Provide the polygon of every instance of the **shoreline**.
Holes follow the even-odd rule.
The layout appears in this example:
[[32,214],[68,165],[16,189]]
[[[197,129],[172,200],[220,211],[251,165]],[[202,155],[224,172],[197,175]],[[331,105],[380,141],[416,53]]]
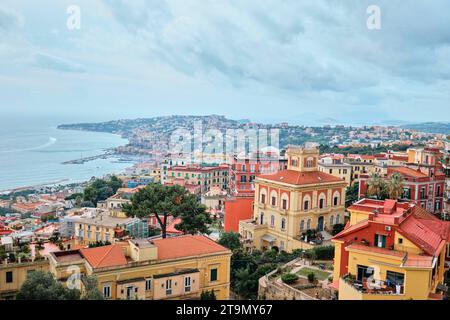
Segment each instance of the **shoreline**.
[[[63,188],[70,185],[74,185],[79,186],[88,183],[92,177],[101,179],[109,175],[117,175],[123,173],[127,169],[138,163],[134,161],[129,163],[128,167],[118,170],[112,170],[108,172],[101,174],[98,176],[94,175],[90,178],[77,180],[72,178],[64,178],[52,180],[50,179],[41,183],[39,182],[35,184],[23,185],[16,186],[12,187],[7,187],[0,190],[0,195],[5,194],[11,194],[22,191],[29,190],[37,190],[41,188],[50,187],[55,187],[59,185]],[[120,155],[115,152],[115,149],[126,145],[121,144],[115,147],[104,148],[102,154],[87,158],[104,159],[105,155],[108,159],[109,158]],[[78,132],[82,131],[83,132],[106,134],[113,135],[119,137],[129,143],[129,140],[122,135],[114,133],[86,130],[69,129],[65,129],[59,128],[59,125],[53,125],[52,127],[57,130]],[[66,165],[68,164],[81,165],[85,163],[74,163],[80,160],[78,159],[66,161],[68,163],[60,163],[60,165]]]

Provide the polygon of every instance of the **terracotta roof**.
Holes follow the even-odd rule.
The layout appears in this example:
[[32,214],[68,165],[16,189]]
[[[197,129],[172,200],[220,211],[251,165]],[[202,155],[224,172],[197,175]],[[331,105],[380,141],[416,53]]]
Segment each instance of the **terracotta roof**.
[[389,169],[390,171],[399,173],[406,176],[417,178],[427,178],[428,176],[420,171],[421,170],[416,170],[411,168],[405,167],[394,167]]
[[178,223],[179,225],[182,221],[182,219],[180,218],[175,218],[172,223],[168,226],[167,225],[166,231],[167,233],[176,234],[183,234],[183,232],[175,228],[177,227],[175,227]]
[[434,255],[439,253],[442,248],[442,244],[445,244],[448,235],[448,231],[442,223],[435,223],[428,219],[422,219],[413,214],[403,221],[397,230],[429,255]]
[[126,265],[127,261],[124,253],[121,246],[117,245],[108,245],[110,246],[105,246],[94,248],[80,249],[80,252],[82,255],[93,268],[100,268],[117,266]]
[[261,175],[256,179],[263,179],[295,185],[303,185],[324,183],[339,182],[344,182],[344,180],[340,178],[333,176],[329,174],[317,171],[309,172],[302,172],[291,170],[283,170],[273,174]]
[[366,252],[376,253],[381,254],[394,256],[399,257],[403,257],[407,254],[404,252],[396,251],[383,248],[376,247],[363,245],[364,244],[352,244],[348,246],[347,247],[347,248],[365,251]]
[[173,259],[187,257],[192,257],[206,254],[219,253],[227,253],[229,250],[204,236],[196,235],[195,236],[190,235],[184,236],[162,239],[153,240],[154,245],[158,248],[158,259],[161,260]]
[[350,234],[356,231],[360,230],[369,226],[369,221],[367,220],[365,220],[351,226],[347,227],[339,233],[332,238],[334,239],[338,239]]
[[433,258],[432,256],[425,256],[408,254],[406,261],[404,262],[403,266],[408,267],[423,267],[432,268]]

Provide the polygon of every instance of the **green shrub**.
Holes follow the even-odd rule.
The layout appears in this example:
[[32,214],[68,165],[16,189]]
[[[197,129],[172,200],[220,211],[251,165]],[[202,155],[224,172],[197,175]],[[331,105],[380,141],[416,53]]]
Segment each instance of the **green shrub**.
[[316,275],[312,272],[310,273],[309,273],[307,277],[309,282],[312,283],[314,283],[316,280]]
[[291,284],[295,283],[298,279],[298,276],[295,274],[289,273],[283,274],[281,278],[283,282],[287,284]]

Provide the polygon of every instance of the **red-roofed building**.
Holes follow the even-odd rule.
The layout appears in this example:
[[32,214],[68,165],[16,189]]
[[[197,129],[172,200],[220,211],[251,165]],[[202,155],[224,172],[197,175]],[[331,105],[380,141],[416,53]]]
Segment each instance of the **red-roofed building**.
[[401,300],[417,299],[422,300],[428,299],[429,295],[438,293],[443,282],[444,274],[448,269],[447,264],[450,260],[449,250],[450,246],[450,222],[441,221],[416,204],[391,200],[382,201],[369,199],[362,199],[348,208],[351,219],[343,230],[332,239],[335,244],[334,277],[340,300],[373,300],[378,299]]
[[156,240],[142,239],[130,240],[130,242],[100,247],[49,253],[50,268],[58,280],[65,281],[68,275],[67,268],[78,268],[83,274],[96,276],[99,289],[107,299],[135,299],[146,300],[179,299],[199,299],[202,292],[213,290],[219,300],[229,299],[231,251],[204,236],[194,236],[188,235]]
[[273,153],[267,152],[265,153],[257,153],[252,156],[246,156],[242,157],[238,155],[232,157],[229,171],[230,181],[230,195],[225,202],[225,207],[224,228],[226,232],[239,232],[239,221],[251,219],[253,215],[253,203],[256,177],[265,174],[271,174],[287,168],[287,159],[278,155],[278,153]]
[[[443,206],[443,199],[445,183],[445,176],[439,171],[424,171],[419,167],[413,168],[409,166],[407,167],[388,167],[385,179],[389,179],[394,174],[400,174],[403,179],[403,192],[400,201],[409,201],[419,205],[426,209],[427,211],[438,214],[442,212]],[[371,178],[367,175],[360,177],[359,192],[360,199],[367,196],[367,182]]]
[[290,252],[295,249],[310,248],[312,239],[305,238],[305,233],[314,229],[319,232],[332,230],[334,225],[344,223],[345,190],[347,183],[342,179],[318,170],[318,164],[319,152],[317,148],[290,147],[287,151],[288,168],[274,173],[261,175],[256,178],[253,219],[240,221],[239,232],[247,244],[256,249],[268,249],[275,246],[282,250]]

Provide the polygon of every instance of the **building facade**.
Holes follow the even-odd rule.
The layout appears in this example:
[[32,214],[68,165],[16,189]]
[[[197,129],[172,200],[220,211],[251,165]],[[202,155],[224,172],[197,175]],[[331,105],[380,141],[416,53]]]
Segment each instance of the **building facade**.
[[[191,299],[199,299],[202,292],[213,290],[218,300],[229,300],[230,288],[230,265],[231,251],[221,246],[204,236],[180,236],[172,238],[153,240],[131,240],[127,243],[101,247],[51,253],[50,260],[50,270],[58,280],[65,281],[69,275],[66,268],[70,265],[77,266],[83,275],[94,275],[97,279],[98,287],[106,299],[119,300],[129,299],[150,300]],[[83,291],[83,283],[80,287]]]
[[350,215],[350,220],[345,229],[334,237],[335,251],[333,285],[339,292],[339,300],[414,300],[442,299],[440,289],[445,289],[443,285],[444,273],[448,270],[449,250],[450,222],[445,222],[438,219],[418,205],[407,202],[400,203],[394,200],[376,200],[362,199],[348,208]]
[[256,178],[255,185],[254,208],[253,219],[239,222],[239,231],[244,240],[251,243],[253,248],[264,250],[276,246],[281,250],[290,252],[295,249],[310,247],[307,241],[302,241],[302,234],[313,229],[319,232],[332,229],[333,225],[344,223],[345,206],[345,189],[347,184],[343,179],[318,171],[319,150],[315,148],[290,147],[287,151],[288,168],[271,175],[262,175]]

